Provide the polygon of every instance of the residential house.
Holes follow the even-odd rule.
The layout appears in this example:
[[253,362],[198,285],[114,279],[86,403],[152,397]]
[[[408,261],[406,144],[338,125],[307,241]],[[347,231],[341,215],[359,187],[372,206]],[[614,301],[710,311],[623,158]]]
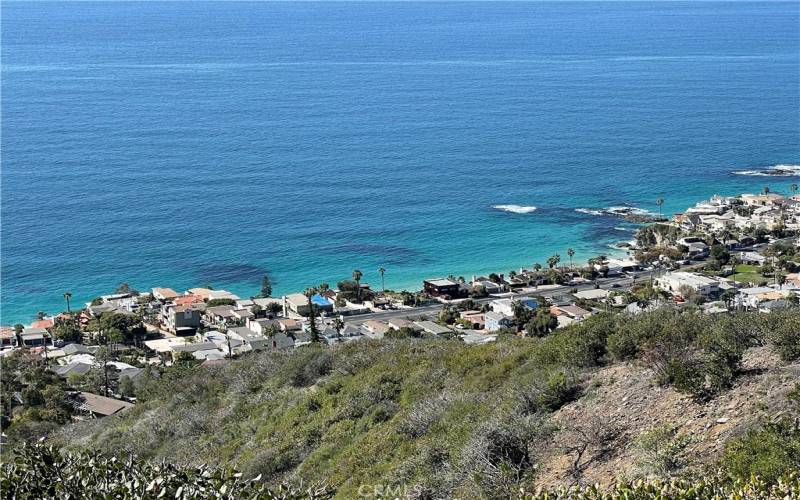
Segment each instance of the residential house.
[[406,319],[401,318],[387,319],[387,323],[389,327],[394,329],[399,330],[403,328],[409,328],[416,329],[414,323]]
[[241,299],[240,297],[228,291],[224,290],[212,290],[214,289],[208,291],[207,298],[209,300],[220,300],[224,299],[231,300],[235,302]]
[[539,304],[538,300],[530,297],[519,297],[514,299],[508,298],[492,300],[490,304],[493,311],[500,313],[506,316],[514,316],[514,311],[515,303],[518,303],[531,310],[534,310],[538,308]]
[[763,265],[766,261],[766,257],[760,253],[749,251],[745,252],[740,252],[738,255],[739,260],[742,264],[757,265]]
[[170,288],[161,288],[157,287],[153,288],[151,293],[154,299],[164,302],[172,301],[180,295],[174,290]]
[[46,318],[44,319],[35,321],[31,324],[31,328],[39,328],[48,329],[53,327],[55,323],[54,318]]
[[44,328],[36,328],[30,327],[24,329],[17,340],[22,343],[17,347],[38,347],[46,345],[51,346],[53,345],[49,332]]
[[[258,351],[269,348],[273,345],[273,341],[263,335],[258,334],[244,326],[233,328],[228,328],[228,335],[233,339],[240,340],[243,344],[238,348],[239,352],[254,351]],[[283,334],[279,334],[282,340],[290,338]],[[292,340],[292,345],[295,343]],[[277,339],[275,342],[277,346]]]
[[240,299],[235,301],[235,309],[251,309],[255,304],[254,300],[252,299]]
[[362,324],[362,328],[365,332],[365,336],[366,335],[372,338],[383,338],[385,335],[391,328],[388,324],[381,321],[375,320],[367,320]]
[[[310,314],[308,302],[308,298],[303,294],[299,293],[284,295],[284,316],[288,316],[290,312],[296,315],[306,317]],[[319,313],[327,313],[333,311],[333,303],[318,294],[311,297],[311,301],[316,312]]]
[[222,306],[207,307],[203,315],[205,319],[209,324],[217,326],[225,326],[232,323],[234,319],[234,307],[230,305],[220,305]]
[[208,301],[211,290],[207,288],[191,288],[185,292],[185,295],[191,295],[200,299],[203,301]]
[[328,344],[333,344],[339,342],[347,342],[359,339],[363,337],[362,330],[350,324],[345,324],[344,328],[339,332],[330,327],[326,328],[323,333],[323,337]]
[[294,333],[302,330],[302,326],[300,322],[294,319],[288,318],[277,319],[282,332],[286,333],[290,335]]
[[0,327],[0,348],[10,347],[14,345],[15,341],[15,331],[13,327]]
[[216,359],[224,359],[224,353],[216,343],[208,341],[206,342],[187,343],[183,345],[176,345],[171,348],[171,350],[173,361],[176,361],[178,354],[185,353],[191,354],[194,358],[199,360]]
[[577,292],[573,294],[577,299],[585,300],[606,301],[612,291],[606,289],[598,288],[594,289],[582,290]]
[[[607,259],[605,265],[608,269],[608,275],[619,275],[625,273],[634,272],[640,270],[641,268],[638,262],[628,259],[615,259]],[[596,265],[595,267],[599,270],[603,266]]]
[[485,326],[485,320],[484,313],[480,311],[464,311],[460,313],[461,319],[470,322],[473,329],[483,329]]
[[186,305],[165,304],[162,308],[162,320],[167,329],[172,332],[179,335],[194,335],[196,331],[201,325],[201,320],[205,309],[205,305],[201,303],[193,303]]
[[501,284],[496,283],[492,281],[487,278],[481,277],[479,278],[473,277],[472,282],[473,287],[481,286],[485,288],[488,294],[496,294],[501,293],[505,291],[505,287]]
[[457,298],[461,296],[461,284],[448,278],[437,278],[437,279],[423,280],[423,291],[433,296],[448,299]]
[[232,313],[234,317],[240,324],[244,324],[250,319],[255,318],[255,315],[248,309],[233,309]]
[[79,392],[74,396],[73,405],[77,412],[87,415],[94,418],[100,418],[120,413],[134,406],[133,404],[127,402],[86,392]]
[[777,201],[783,199],[783,196],[775,193],[768,193],[764,194],[742,194],[739,198],[748,206],[766,206],[774,204]]
[[779,291],[769,287],[750,287],[750,288],[741,288],[735,299],[735,305],[738,307],[750,308],[757,309],[761,302],[784,299],[789,295],[790,291]]
[[436,323],[431,321],[418,321],[414,323],[418,328],[429,334],[438,335],[452,333],[452,330]]
[[656,279],[656,286],[661,289],[672,293],[676,295],[680,294],[683,287],[686,287],[705,297],[714,296],[720,292],[719,281],[715,279],[688,272],[669,272]]
[[779,310],[787,309],[793,306],[790,301],[786,299],[778,299],[776,300],[768,300],[759,304],[758,305],[758,310],[761,312],[767,313]]
[[591,312],[576,305],[567,305],[563,306],[551,306],[550,311],[552,315],[559,316],[565,316],[571,319],[576,321],[580,321],[591,315]]
[[501,312],[495,311],[489,311],[484,314],[484,328],[488,331],[496,331],[503,328],[511,327],[514,323],[513,315],[507,315]]
[[252,318],[247,321],[247,326],[250,330],[259,335],[266,336],[272,331],[277,332],[282,332],[282,325],[278,320],[272,319],[252,319]]

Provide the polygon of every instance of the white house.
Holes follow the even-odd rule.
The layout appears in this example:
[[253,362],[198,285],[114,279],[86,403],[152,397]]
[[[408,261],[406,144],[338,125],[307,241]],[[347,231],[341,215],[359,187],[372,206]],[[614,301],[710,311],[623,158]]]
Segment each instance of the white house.
[[719,292],[719,282],[715,279],[687,272],[670,272],[656,279],[656,285],[663,290],[668,291],[674,294],[679,294],[682,287],[687,287],[701,295],[706,297],[711,296]]
[[513,316],[507,315],[497,311],[489,311],[484,314],[485,330],[490,331],[496,331],[502,328],[510,327],[514,323]]

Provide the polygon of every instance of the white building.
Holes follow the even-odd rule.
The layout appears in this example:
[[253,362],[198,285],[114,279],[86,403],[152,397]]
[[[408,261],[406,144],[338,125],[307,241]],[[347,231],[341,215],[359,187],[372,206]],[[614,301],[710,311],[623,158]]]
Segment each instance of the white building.
[[668,291],[674,294],[679,294],[682,287],[687,287],[701,295],[707,297],[718,293],[720,289],[718,281],[712,278],[707,277],[687,272],[670,272],[656,279],[656,285],[663,290]]

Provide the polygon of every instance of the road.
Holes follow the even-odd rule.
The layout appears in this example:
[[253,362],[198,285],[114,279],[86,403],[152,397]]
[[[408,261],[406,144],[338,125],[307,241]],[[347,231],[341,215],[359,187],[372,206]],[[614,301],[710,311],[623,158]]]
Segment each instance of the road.
[[[390,310],[365,314],[346,318],[347,323],[358,325],[369,320],[381,320],[417,318],[421,316],[430,316],[432,320],[443,307],[443,303],[434,303],[434,304],[422,306],[411,309]],[[530,293],[520,293],[504,294],[500,297],[490,297],[472,300],[480,306],[499,298],[513,298],[536,295],[547,297],[569,293],[576,288],[578,291],[595,289],[594,282],[575,286],[543,287]],[[628,276],[601,278],[596,281],[601,289],[617,290],[623,290],[627,288],[633,283],[634,279]],[[649,271],[637,273],[637,279],[649,279],[651,273]]]

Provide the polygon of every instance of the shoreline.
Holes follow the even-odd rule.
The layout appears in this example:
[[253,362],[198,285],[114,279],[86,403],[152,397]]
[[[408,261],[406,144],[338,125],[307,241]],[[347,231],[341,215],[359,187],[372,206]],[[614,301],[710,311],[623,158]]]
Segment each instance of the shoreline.
[[[628,239],[619,238],[613,243],[603,243],[587,251],[583,242],[575,245],[576,251],[573,260],[577,266],[584,263],[588,258],[601,255],[616,259],[629,259],[632,253],[630,248],[616,246],[633,241],[638,230],[649,225],[660,223],[672,223],[672,218],[681,212],[665,213],[663,217],[647,210],[629,204],[597,209],[574,208],[576,212],[587,214],[588,216],[605,218],[605,230],[613,230],[622,223],[631,225]],[[387,290],[396,292],[405,291],[415,292],[420,290],[423,280],[439,276],[448,276],[463,277],[468,281],[474,276],[486,276],[492,273],[507,273],[511,270],[519,270],[530,265],[537,260],[531,258],[514,265],[495,265],[463,269],[459,272],[455,267],[450,267],[447,271],[433,272],[419,270],[401,274],[406,276],[395,280],[391,276],[391,270],[387,271]],[[244,298],[255,296],[259,291],[258,282],[254,280],[253,284],[245,287],[239,284],[219,285],[225,289]],[[33,307],[26,319],[8,320],[4,317],[0,318],[0,325],[7,326],[19,323],[26,324],[36,320],[37,311],[45,310],[49,317],[59,313],[40,307]],[[75,304],[83,304],[101,295],[113,292],[113,287],[94,295],[83,295],[80,291],[76,295]],[[378,290],[379,279],[373,270],[368,270],[368,279],[364,279],[364,283],[372,285],[372,290]],[[285,288],[278,285],[274,297],[279,297],[302,291],[302,289]],[[548,255],[561,254],[561,266],[567,263],[566,248],[548,252]],[[159,286],[170,286],[166,280],[144,288],[144,292]],[[338,281],[350,279],[349,275],[343,275],[337,279],[327,282],[333,287]],[[536,213],[532,211],[523,213],[513,213],[517,216],[527,216]],[[186,288],[205,285],[201,283],[194,283]],[[323,280],[310,280],[310,284],[323,282]],[[543,265],[546,256],[539,260]],[[732,196],[740,196],[746,193],[740,193]],[[54,295],[60,296],[63,292],[58,292]],[[649,221],[643,222],[646,217]]]

